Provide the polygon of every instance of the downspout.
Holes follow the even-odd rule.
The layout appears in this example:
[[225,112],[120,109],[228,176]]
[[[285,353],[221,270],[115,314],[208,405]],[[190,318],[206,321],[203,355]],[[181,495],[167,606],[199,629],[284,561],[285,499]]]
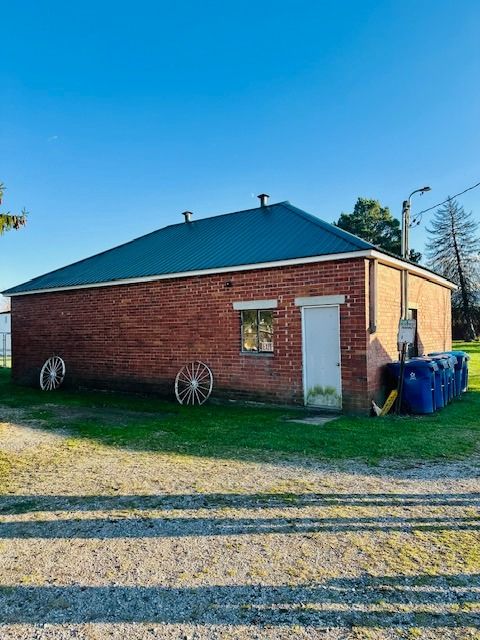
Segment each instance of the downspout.
[[369,333],[374,334],[377,330],[377,292],[378,288],[377,284],[378,272],[378,262],[375,258],[369,261],[368,272],[369,300]]
[[[370,336],[376,333],[377,329],[377,315],[378,269],[378,263],[377,259],[368,259],[368,332],[366,336],[366,391],[368,396],[374,403],[374,398],[370,397],[372,380],[371,368],[370,366],[373,354],[372,351],[373,345]],[[374,396],[376,392],[372,389]]]

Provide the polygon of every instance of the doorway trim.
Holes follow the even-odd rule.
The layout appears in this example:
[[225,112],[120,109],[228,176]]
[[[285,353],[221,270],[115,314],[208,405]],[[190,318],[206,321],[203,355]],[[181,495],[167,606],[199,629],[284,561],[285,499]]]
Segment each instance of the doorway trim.
[[[340,323],[340,303],[329,303],[325,304],[301,304],[301,320],[302,342],[302,382],[303,390],[304,406],[307,406],[307,391],[306,360],[305,327],[305,317],[304,308],[317,308],[336,307],[337,311],[338,341],[338,355],[340,383],[340,398],[341,398],[339,410],[342,411],[343,401],[343,384],[342,371],[341,348]],[[345,296],[325,296],[325,298],[343,298],[344,301]],[[315,298],[304,298],[301,300],[312,300]]]

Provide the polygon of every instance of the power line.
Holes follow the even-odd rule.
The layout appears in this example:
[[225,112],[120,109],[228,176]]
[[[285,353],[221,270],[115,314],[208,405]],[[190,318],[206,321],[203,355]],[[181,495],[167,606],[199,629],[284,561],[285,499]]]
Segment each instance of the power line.
[[467,188],[460,192],[452,196],[450,196],[442,202],[441,202],[419,212],[414,215],[410,226],[421,223],[422,215],[427,212],[431,211],[431,210],[441,206],[451,200],[459,196],[480,186],[480,181],[472,186]]

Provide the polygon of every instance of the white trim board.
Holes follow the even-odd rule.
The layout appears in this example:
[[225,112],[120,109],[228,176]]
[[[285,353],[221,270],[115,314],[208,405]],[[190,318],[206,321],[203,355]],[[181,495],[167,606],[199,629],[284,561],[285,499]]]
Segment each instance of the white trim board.
[[323,296],[301,297],[295,298],[295,305],[300,307],[309,306],[323,306],[345,304],[345,295],[326,295],[328,296]]
[[275,299],[268,300],[239,301],[233,302],[233,310],[252,310],[273,309],[278,307],[278,301]]
[[286,266],[291,266],[305,264],[327,262],[346,259],[365,258],[369,257],[370,249],[350,252],[306,257],[260,263],[231,266],[181,272],[139,277],[94,283],[40,289],[16,293],[4,294],[7,297],[11,297],[23,295],[30,295],[42,293],[51,293],[71,290],[133,284],[169,279],[226,273],[230,273]]
[[378,259],[381,263],[416,274],[431,281],[451,289],[457,289],[455,285],[444,278],[419,266],[410,264],[376,250],[369,249],[349,252],[289,259],[253,264],[249,264],[164,274],[138,277],[101,282],[39,289],[14,293],[2,293],[7,297],[11,297],[44,293],[50,293],[81,289],[117,286],[170,279],[226,273],[230,273],[288,266],[362,258],[371,259]]

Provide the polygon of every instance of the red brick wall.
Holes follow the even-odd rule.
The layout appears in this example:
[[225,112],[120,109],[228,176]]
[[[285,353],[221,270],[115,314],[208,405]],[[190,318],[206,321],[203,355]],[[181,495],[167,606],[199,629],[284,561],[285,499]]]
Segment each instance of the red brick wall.
[[[16,382],[36,383],[39,370],[46,358],[55,353],[65,358],[70,383],[109,388],[141,389],[146,388],[172,393],[174,376],[182,365],[194,359],[201,359],[211,367],[215,377],[214,394],[291,403],[303,403],[301,335],[301,311],[294,303],[294,297],[345,294],[347,303],[340,305],[341,352],[344,406],[346,410],[361,410],[368,406],[366,359],[367,349],[365,295],[365,262],[362,258],[342,261],[166,280],[146,283],[21,296],[12,298],[13,336],[13,375]],[[240,355],[240,313],[232,308],[233,300],[278,299],[278,308],[274,312],[274,356]],[[227,281],[232,281],[232,287],[224,286]]]
[[[401,271],[389,266],[378,264],[377,287],[377,330],[369,337],[368,360],[369,379],[368,384],[369,395],[379,401],[384,400],[384,383],[383,368],[386,363],[398,359],[397,337],[398,325],[401,313]],[[415,275],[409,274],[409,305],[417,308],[418,318],[417,323],[419,356],[431,352],[451,349],[451,291],[446,288]]]

